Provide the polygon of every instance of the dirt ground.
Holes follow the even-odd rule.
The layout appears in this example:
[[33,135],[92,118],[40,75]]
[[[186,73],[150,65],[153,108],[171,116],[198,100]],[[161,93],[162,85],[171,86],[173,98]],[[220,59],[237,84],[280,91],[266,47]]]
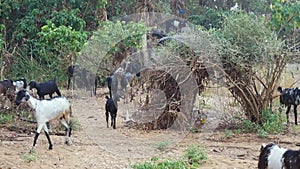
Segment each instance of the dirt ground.
[[[101,169],[115,169],[130,168],[131,164],[148,161],[154,156],[162,158],[180,158],[188,145],[199,144],[206,148],[208,155],[208,161],[200,168],[209,169],[250,169],[257,168],[259,151],[261,143],[276,142],[285,147],[298,149],[296,146],[299,137],[294,134],[277,135],[262,139],[258,138],[256,134],[244,134],[234,135],[230,138],[226,138],[225,133],[219,131],[205,130],[201,133],[189,133],[169,131],[140,131],[124,127],[124,120],[122,116],[125,110],[119,110],[117,121],[117,129],[107,128],[105,120],[104,107],[105,100],[104,95],[100,94],[94,97],[75,95],[73,92],[74,97],[70,98],[73,108],[73,112],[74,118],[81,124],[81,130],[73,132],[71,145],[64,144],[64,136],[51,135],[53,146],[53,150],[48,150],[48,143],[44,134],[41,134],[37,143],[34,156],[30,161],[30,156],[29,152],[33,141],[34,133],[25,135],[9,131],[0,125],[0,138],[5,138],[0,141],[0,169],[31,169],[50,168],[71,169],[75,168],[82,169],[88,169],[92,168]],[[168,143],[163,152],[157,148],[163,143]]]

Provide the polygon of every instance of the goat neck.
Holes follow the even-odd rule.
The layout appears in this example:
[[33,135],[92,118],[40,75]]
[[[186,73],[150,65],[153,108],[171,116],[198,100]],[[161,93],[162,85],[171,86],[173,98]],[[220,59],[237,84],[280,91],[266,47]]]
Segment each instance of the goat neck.
[[26,99],[29,104],[29,105],[32,109],[36,109],[37,108],[37,104],[39,100],[38,100],[30,95],[31,94],[27,93],[26,94],[28,97],[28,99]]

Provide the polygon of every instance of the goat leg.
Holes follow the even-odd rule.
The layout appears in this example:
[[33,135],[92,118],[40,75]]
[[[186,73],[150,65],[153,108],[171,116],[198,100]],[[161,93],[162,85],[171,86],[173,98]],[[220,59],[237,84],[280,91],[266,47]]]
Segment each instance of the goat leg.
[[47,138],[49,145],[49,150],[52,150],[53,148],[53,146],[50,139],[49,133],[45,131],[45,134]]
[[106,114],[107,129],[109,126],[108,124],[109,114],[107,110],[105,114]]
[[70,137],[71,136],[72,128],[70,124],[69,127],[70,125],[69,129],[69,133],[68,137]]
[[56,90],[56,94],[59,96],[61,96],[61,92],[57,89]]
[[35,147],[37,140],[40,134],[40,133],[37,132],[35,135],[33,145],[33,147]]
[[295,121],[295,125],[298,125],[297,120],[297,105],[294,105],[294,113]]
[[71,78],[69,76],[68,81],[67,90],[69,90],[71,81]]
[[113,122],[113,129],[116,129],[116,117],[114,117]]
[[116,114],[112,114],[111,117],[111,123],[112,121],[111,126],[113,126],[113,129],[116,129]]
[[113,126],[114,122],[113,124],[114,120],[114,117],[111,113],[111,126]]
[[289,116],[288,116],[291,106],[288,106],[287,109],[286,113],[287,123],[289,123]]

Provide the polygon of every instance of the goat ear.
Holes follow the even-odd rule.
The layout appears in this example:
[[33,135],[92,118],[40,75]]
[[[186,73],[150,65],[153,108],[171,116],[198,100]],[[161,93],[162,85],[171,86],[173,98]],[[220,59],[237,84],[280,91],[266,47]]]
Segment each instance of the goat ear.
[[260,148],[261,152],[266,146],[267,145],[263,143],[261,146],[261,150]]

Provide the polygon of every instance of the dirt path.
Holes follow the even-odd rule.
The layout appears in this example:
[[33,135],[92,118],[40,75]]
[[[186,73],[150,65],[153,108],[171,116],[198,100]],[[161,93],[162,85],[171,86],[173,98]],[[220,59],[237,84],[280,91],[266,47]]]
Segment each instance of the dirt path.
[[[282,142],[281,146],[286,146],[290,148],[296,148],[293,143],[297,143],[298,137],[295,135],[273,136],[269,139],[258,139],[256,135],[241,135],[227,139],[223,132],[212,132],[182,134],[170,131],[153,131],[149,132],[130,129],[123,127],[122,111],[121,109],[117,119],[117,129],[107,128],[104,113],[104,106],[105,98],[103,96],[95,98],[78,96],[71,99],[73,106],[74,117],[80,122],[82,130],[78,131],[74,131],[72,137],[72,145],[68,146],[64,144],[64,136],[50,135],[54,145],[53,150],[49,151],[46,138],[43,133],[39,138],[36,148],[36,153],[31,162],[29,151],[31,147],[33,139],[33,133],[27,136],[17,134],[0,127],[0,135],[12,138],[12,141],[8,140],[0,140],[0,169],[14,168],[19,169],[58,168],[63,169],[84,168],[107,169],[130,168],[130,165],[139,162],[148,161],[151,157],[156,156],[163,158],[180,158],[185,148],[191,144],[199,143],[205,147],[208,153],[208,160],[202,168],[213,169],[223,168],[226,169],[242,169],[246,168],[251,169],[257,167],[257,159],[261,143],[265,142],[275,141]],[[161,152],[157,147],[163,142],[168,143],[165,151]]]

